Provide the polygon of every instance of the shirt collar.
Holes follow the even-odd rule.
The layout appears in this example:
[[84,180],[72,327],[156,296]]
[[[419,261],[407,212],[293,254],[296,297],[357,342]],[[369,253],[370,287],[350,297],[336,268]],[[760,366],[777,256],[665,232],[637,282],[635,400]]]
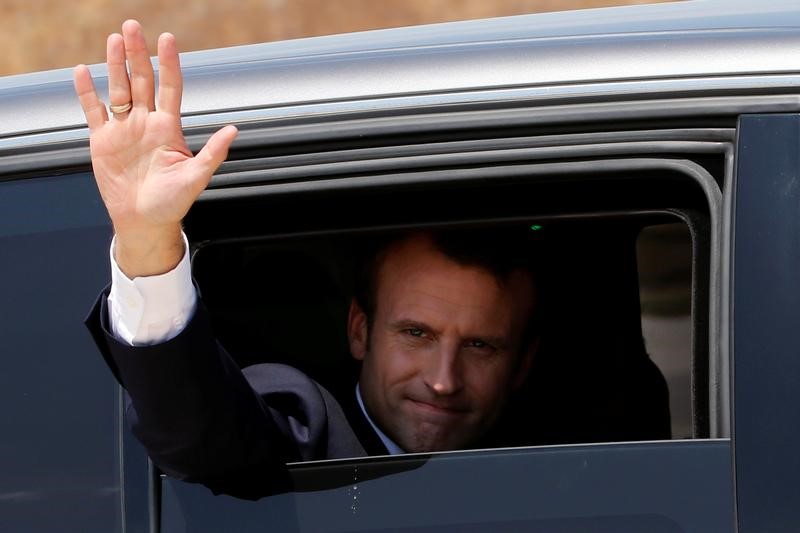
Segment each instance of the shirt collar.
[[360,384],[356,384],[356,395],[357,401],[362,412],[372,428],[376,433],[383,444],[391,455],[403,454],[406,452],[380,430],[370,417],[364,405],[360,392]]

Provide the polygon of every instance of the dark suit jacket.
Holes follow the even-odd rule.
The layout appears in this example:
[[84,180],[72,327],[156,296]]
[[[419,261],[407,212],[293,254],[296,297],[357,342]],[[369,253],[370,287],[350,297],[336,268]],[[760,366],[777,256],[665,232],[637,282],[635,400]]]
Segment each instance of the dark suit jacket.
[[326,390],[302,372],[286,365],[259,364],[241,370],[212,335],[207,312],[200,301],[190,322],[180,335],[164,343],[143,347],[132,347],[118,341],[111,335],[108,323],[107,294],[104,290],[87,319],[86,323],[112,372],[128,393],[127,416],[136,437],[143,443],[154,463],[167,474],[186,481],[202,483],[216,493],[225,493],[247,498],[256,498],[291,488],[284,463],[297,461],[383,455],[387,451],[357,405],[354,393],[341,404]]

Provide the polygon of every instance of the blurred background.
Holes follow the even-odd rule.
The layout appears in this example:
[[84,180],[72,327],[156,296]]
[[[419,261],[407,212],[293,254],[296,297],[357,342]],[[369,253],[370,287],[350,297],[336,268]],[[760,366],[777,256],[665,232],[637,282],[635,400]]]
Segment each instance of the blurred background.
[[149,46],[154,50],[156,37],[165,30],[174,33],[182,51],[187,51],[381,28],[552,11],[634,4],[655,3],[668,0],[227,0],[80,0],[76,2],[59,2],[55,0],[0,0],[0,49],[5,50],[0,59],[0,76],[70,66],[80,63],[97,63],[104,60],[106,35],[118,31],[123,20],[135,17],[144,24]]

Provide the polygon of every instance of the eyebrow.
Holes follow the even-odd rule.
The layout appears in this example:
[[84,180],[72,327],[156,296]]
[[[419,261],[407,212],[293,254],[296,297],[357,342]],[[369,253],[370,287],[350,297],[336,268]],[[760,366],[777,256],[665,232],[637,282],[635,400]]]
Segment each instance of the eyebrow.
[[414,320],[408,319],[400,319],[390,323],[390,327],[394,329],[406,329],[413,328],[422,329],[428,331],[434,331],[432,327],[422,322]]

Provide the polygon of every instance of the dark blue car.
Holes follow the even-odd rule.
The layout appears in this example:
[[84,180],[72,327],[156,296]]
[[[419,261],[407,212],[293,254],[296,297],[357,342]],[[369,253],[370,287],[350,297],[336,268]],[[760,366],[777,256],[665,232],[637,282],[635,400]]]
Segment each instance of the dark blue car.
[[[184,223],[193,253],[193,270],[219,337],[242,367],[268,360],[295,364],[335,391],[351,367],[343,332],[354,241],[363,236],[408,227],[523,225],[542,236],[547,299],[541,343],[530,378],[516,398],[502,448],[289,464],[294,490],[254,502],[213,494],[206,488],[163,477],[130,433],[123,415],[123,396],[81,321],[109,277],[110,224],[92,178],[85,123],[68,70],[0,77],[0,532],[393,531],[756,532],[800,531],[800,7],[795,1],[716,1],[710,0],[473,21],[316,38],[185,54],[184,130],[194,150],[221,124],[236,123],[241,136]],[[106,67],[91,69],[103,93]],[[268,295],[269,305],[256,305],[254,295]]]

